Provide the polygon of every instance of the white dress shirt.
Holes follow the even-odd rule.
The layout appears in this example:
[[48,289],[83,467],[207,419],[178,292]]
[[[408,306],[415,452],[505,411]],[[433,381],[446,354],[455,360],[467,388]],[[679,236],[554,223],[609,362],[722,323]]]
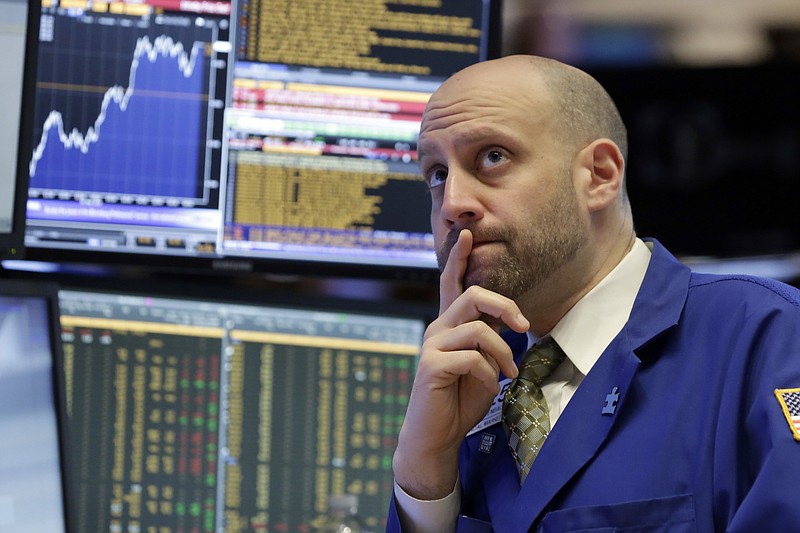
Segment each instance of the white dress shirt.
[[[570,309],[549,333],[568,356],[542,384],[542,391],[549,408],[549,415],[553,426],[583,380],[606,348],[626,324],[647,269],[651,255],[650,247],[637,237],[631,250],[613,270]],[[460,486],[458,480],[453,492],[443,499],[430,501],[418,500],[408,495],[396,483],[394,487],[396,505],[404,531],[412,533],[436,533],[454,530],[461,501]],[[529,333],[529,345],[536,341]]]

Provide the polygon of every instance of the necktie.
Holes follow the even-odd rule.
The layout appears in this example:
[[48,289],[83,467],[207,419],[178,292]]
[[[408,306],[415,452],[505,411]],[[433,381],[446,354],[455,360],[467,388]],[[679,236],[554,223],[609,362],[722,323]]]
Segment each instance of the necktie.
[[511,451],[520,475],[520,484],[523,483],[530,470],[532,464],[551,429],[547,403],[539,386],[565,358],[565,354],[553,339],[548,337],[541,343],[533,346],[523,357],[519,367],[519,374],[503,398],[502,419]]

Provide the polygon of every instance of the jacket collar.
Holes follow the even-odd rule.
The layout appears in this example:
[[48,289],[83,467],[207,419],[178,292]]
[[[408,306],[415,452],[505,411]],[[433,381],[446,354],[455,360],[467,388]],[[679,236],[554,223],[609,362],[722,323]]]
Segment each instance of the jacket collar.
[[644,239],[652,248],[652,259],[641,288],[634,303],[629,321],[624,330],[633,350],[637,350],[670,328],[677,325],[684,308],[688,294],[691,272],[689,268],[681,263],[673,256],[655,239]]

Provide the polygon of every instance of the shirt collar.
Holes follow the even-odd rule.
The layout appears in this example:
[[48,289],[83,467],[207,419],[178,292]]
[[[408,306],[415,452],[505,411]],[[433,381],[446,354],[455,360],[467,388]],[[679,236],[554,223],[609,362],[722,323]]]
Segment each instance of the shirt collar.
[[549,333],[553,337],[579,372],[586,375],[610,343],[627,323],[635,300],[645,275],[651,256],[650,248],[642,240],[637,238],[629,252],[613,270],[572,307]]

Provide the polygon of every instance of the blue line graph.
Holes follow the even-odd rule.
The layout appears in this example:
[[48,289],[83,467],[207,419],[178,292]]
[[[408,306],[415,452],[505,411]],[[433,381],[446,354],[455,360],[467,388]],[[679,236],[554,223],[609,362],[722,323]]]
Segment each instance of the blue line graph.
[[[188,52],[182,44],[165,35],[152,39],[146,36],[139,37],[132,52],[127,88],[117,84],[106,90],[95,120],[84,132],[74,128],[66,130],[62,113],[58,108],[50,111],[42,126],[42,132],[30,161],[31,187],[61,191],[176,198],[195,198],[202,194],[201,162],[204,148],[204,112],[207,107],[204,71],[207,67],[203,42],[195,42]],[[56,89],[82,90],[69,84],[61,87],[54,83]],[[68,99],[68,105],[81,105],[80,97]]]

